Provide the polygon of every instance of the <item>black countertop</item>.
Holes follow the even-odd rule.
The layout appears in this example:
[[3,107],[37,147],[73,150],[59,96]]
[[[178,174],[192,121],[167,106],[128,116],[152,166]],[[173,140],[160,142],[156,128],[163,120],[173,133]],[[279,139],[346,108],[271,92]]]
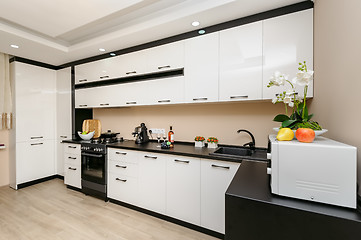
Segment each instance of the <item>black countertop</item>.
[[[225,161],[236,162],[242,162],[242,160],[259,161],[267,161],[266,156],[267,151],[263,148],[256,148],[255,152],[251,156],[237,157],[220,156],[210,155],[212,153],[217,149],[204,147],[202,148],[194,147],[194,143],[181,142],[177,142],[174,144],[174,148],[168,149],[162,149],[159,147],[157,147],[158,143],[153,141],[147,143],[141,144],[136,144],[134,140],[124,140],[123,142],[118,142],[109,144],[105,144],[108,146],[106,147],[125,149],[140,151],[154,152],[157,153],[178,155],[192,157],[212,159]],[[90,141],[72,140],[64,140],[61,142],[68,143],[72,143],[79,144],[83,142],[88,142]],[[224,144],[219,146],[225,146]],[[240,147],[238,146],[232,146],[235,147]]]
[[252,200],[258,202],[280,206],[315,213],[358,222],[361,222],[361,214],[358,210],[330,205],[292,198],[284,197],[272,194],[270,187],[269,176],[267,173],[267,163],[246,161],[245,160],[239,168],[229,187],[226,192],[226,195],[242,199]]

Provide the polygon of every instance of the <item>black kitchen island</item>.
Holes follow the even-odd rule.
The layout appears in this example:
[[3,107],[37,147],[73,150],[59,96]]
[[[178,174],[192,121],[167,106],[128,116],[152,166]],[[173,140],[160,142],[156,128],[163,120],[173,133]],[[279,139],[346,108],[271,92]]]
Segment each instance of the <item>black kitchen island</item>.
[[331,240],[361,239],[361,213],[355,209],[351,209],[279,196],[271,194],[269,180],[269,176],[266,172],[268,164],[260,162],[243,161],[228,189],[226,193],[226,229],[225,240],[237,240],[241,239],[252,240],[274,239],[281,240],[295,240],[314,239],[320,240],[324,239]]

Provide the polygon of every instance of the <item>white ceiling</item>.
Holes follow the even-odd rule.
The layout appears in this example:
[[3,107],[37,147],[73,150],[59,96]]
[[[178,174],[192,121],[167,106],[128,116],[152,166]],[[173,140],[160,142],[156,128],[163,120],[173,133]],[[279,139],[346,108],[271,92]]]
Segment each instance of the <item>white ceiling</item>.
[[[300,2],[305,0],[50,0],[0,0],[0,51],[5,53],[51,64],[57,65],[97,55],[104,54],[97,49],[104,48],[108,52],[114,51],[167,37],[194,30],[231,20]],[[197,27],[190,26],[193,20],[201,21],[201,25]],[[11,44],[19,45],[18,49],[10,47]]]

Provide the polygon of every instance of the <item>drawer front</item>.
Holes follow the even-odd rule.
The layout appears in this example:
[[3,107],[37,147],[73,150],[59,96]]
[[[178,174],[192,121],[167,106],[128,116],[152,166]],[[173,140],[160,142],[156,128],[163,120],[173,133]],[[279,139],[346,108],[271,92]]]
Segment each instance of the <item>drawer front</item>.
[[138,182],[137,178],[125,176],[119,175],[121,174],[116,174],[110,173],[108,179],[108,197],[116,200],[128,203],[134,205],[138,206]]
[[64,151],[65,153],[74,154],[80,155],[81,153],[80,144],[64,144]]
[[115,149],[109,148],[108,151],[108,159],[112,161],[119,161],[136,164],[140,161],[139,160],[140,152],[127,150],[121,149]]
[[72,186],[77,188],[81,188],[81,170],[80,166],[65,164],[64,175],[64,183],[67,185]]
[[108,165],[109,172],[116,174],[118,174],[131,177],[138,177],[138,165],[136,164],[132,164],[122,161],[109,161],[109,167]]
[[81,155],[66,153],[64,153],[64,163],[67,164],[77,166],[81,166]]

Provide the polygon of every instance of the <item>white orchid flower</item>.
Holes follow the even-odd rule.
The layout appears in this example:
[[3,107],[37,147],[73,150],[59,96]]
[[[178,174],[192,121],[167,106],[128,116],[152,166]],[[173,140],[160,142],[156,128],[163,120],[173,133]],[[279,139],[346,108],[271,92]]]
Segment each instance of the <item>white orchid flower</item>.
[[288,76],[285,75],[278,71],[276,71],[270,79],[270,83],[271,83],[276,86],[280,86],[285,84],[286,80],[288,80]]
[[308,72],[302,71],[298,71],[295,78],[292,79],[292,82],[299,85],[300,86],[308,86],[313,79],[313,75],[314,71],[306,71]]
[[285,96],[285,99],[284,97],[283,101],[285,104],[290,104],[292,102],[292,98],[289,96]]
[[289,107],[293,108],[294,106],[294,102],[290,102],[288,103]]
[[278,98],[276,97],[272,99],[272,103],[275,104],[278,102]]

